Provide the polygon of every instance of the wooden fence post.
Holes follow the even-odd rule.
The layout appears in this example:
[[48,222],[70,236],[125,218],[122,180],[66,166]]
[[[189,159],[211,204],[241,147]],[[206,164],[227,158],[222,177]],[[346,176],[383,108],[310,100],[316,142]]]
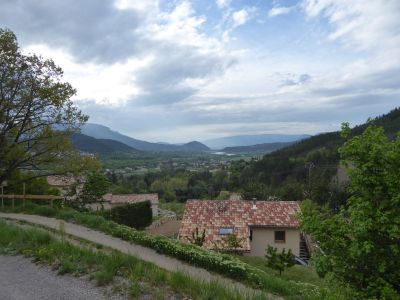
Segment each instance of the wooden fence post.
[[12,209],[14,209],[15,204],[14,193],[12,196]]
[[26,193],[25,186],[26,188],[25,183],[25,181],[23,184],[23,208],[25,208],[25,199]]
[[3,209],[4,207],[4,196],[3,198],[4,193],[3,188],[3,184],[1,184],[1,205]]

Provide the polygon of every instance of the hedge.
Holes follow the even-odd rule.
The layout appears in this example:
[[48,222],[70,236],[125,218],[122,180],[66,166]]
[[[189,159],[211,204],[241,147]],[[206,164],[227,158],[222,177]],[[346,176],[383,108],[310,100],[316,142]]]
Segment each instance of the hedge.
[[151,224],[152,220],[152,210],[150,201],[145,201],[143,202],[123,205],[114,207],[110,210],[103,213],[104,217],[117,223],[129,226],[138,229],[142,229],[146,227]]

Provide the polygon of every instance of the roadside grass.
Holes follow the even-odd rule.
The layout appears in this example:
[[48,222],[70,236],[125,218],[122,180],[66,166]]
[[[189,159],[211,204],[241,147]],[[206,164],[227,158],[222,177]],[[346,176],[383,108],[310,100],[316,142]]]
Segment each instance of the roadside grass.
[[[338,285],[332,282],[327,283],[319,278],[315,277],[315,273],[307,274],[308,270],[300,270],[296,268],[284,274],[284,276],[279,276],[273,271],[267,268],[256,258],[251,258],[239,257],[206,250],[206,249],[189,244],[185,244],[160,236],[151,236],[143,232],[106,220],[102,217],[94,214],[78,212],[70,208],[59,209],[48,207],[44,208],[32,203],[23,208],[19,206],[12,210],[8,208],[6,210],[10,212],[22,212],[41,215],[43,212],[48,216],[52,216],[72,222],[78,223],[124,240],[152,248],[158,252],[174,257],[193,265],[202,267],[210,271],[216,272],[240,282],[253,288],[285,297],[285,299],[352,299],[351,292],[346,288]],[[103,280],[107,280],[107,274],[102,274],[98,277]]]
[[[282,278],[298,282],[302,282],[312,284],[320,287],[324,287],[328,288],[332,283],[330,282],[330,278],[320,278],[312,266],[304,267],[299,265],[295,265],[291,267],[284,270],[281,275]],[[279,277],[278,272],[266,266],[266,259],[261,257],[247,256],[238,256],[239,259],[270,274],[275,274]]]
[[70,274],[77,276],[87,275],[99,286],[112,284],[116,286],[115,290],[127,294],[134,300],[141,295],[147,295],[153,299],[168,299],[173,297],[199,299],[259,299],[256,297],[245,297],[238,292],[230,290],[215,282],[207,283],[195,280],[179,272],[168,272],[150,263],[141,260],[135,257],[123,254],[116,251],[105,253],[75,246],[67,242],[62,242],[57,240],[44,230],[35,228],[29,229],[19,227],[0,220],[0,254],[20,254],[32,258],[35,262],[49,265],[56,269],[59,275]]
[[175,212],[178,217],[179,218],[181,219],[183,215],[185,208],[186,203],[176,202],[166,202],[160,201],[159,206],[162,210],[163,209]]

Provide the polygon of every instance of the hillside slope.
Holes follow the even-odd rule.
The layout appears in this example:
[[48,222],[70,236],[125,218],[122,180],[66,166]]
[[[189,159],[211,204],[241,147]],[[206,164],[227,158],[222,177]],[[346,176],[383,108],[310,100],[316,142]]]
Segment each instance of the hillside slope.
[[118,152],[122,152],[129,153],[138,152],[138,150],[131,147],[123,143],[114,140],[108,139],[98,139],[82,134],[76,133],[71,138],[73,147],[78,150],[85,152],[102,155],[109,155]]
[[[239,178],[237,185],[242,188],[252,183],[257,182],[264,184],[273,190],[277,188],[281,188],[283,184],[297,182],[309,188],[325,189],[331,182],[332,178],[336,173],[340,159],[338,149],[344,142],[340,135],[339,131],[335,132],[323,133],[295,143],[292,145],[265,155],[261,160],[248,163],[240,162],[233,164],[232,169]],[[400,109],[396,108],[387,114],[372,119],[370,123],[379,126],[382,126],[389,137],[394,137],[400,130]],[[354,127],[351,132],[351,136],[355,136],[361,134],[367,127],[369,123],[367,123]]]

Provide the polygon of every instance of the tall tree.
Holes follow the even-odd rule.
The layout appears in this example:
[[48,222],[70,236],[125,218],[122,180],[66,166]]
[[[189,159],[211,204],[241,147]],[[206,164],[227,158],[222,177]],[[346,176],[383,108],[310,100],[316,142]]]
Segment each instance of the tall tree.
[[[383,128],[370,125],[362,135],[354,137],[346,142],[339,150],[342,158],[347,167],[351,180],[349,187],[350,196],[347,202],[337,214],[310,202],[304,203],[302,207],[302,229],[310,234],[318,241],[319,247],[315,257],[317,269],[321,275],[331,271],[338,278],[361,293],[360,298],[371,298],[400,299],[400,152],[400,135],[394,140],[390,140],[385,136]],[[343,133],[346,137],[351,131],[346,123],[343,129]]]
[[11,177],[16,170],[26,170],[35,171],[35,175],[57,174],[75,170],[83,167],[88,159],[80,159],[79,155],[71,149],[70,134],[78,129],[88,118],[79,111],[73,104],[71,98],[76,92],[69,83],[62,82],[63,70],[52,61],[35,55],[25,55],[21,53],[15,35],[9,30],[0,28],[0,182]]

